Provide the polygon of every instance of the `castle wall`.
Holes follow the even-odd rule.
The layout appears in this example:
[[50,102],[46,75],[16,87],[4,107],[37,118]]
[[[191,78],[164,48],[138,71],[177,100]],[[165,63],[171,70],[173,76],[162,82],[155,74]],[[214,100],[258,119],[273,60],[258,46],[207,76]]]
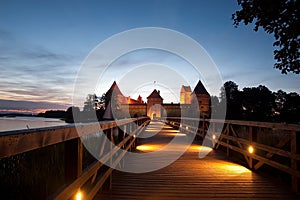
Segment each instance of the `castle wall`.
[[163,104],[164,114],[163,112],[163,117],[180,117],[181,115],[181,108],[180,104]]
[[180,103],[176,104],[171,103],[167,104],[163,104],[163,99],[160,95],[160,91],[155,89],[147,98],[147,103],[144,104],[141,97],[139,95],[138,100],[134,100],[129,97],[126,97],[121,93],[115,81],[107,93],[108,97],[111,97],[111,102],[115,102],[114,105],[110,105],[115,112],[114,114],[118,116],[118,118],[129,117],[128,114],[130,114],[130,117],[136,117],[147,116],[153,119],[163,117],[194,117],[192,116],[198,117],[200,112],[203,117],[209,116],[210,108],[210,96],[201,82],[200,80],[192,93],[190,86],[182,86],[180,93]]
[[147,104],[129,104],[129,112],[131,117],[137,117],[146,116],[147,114]]

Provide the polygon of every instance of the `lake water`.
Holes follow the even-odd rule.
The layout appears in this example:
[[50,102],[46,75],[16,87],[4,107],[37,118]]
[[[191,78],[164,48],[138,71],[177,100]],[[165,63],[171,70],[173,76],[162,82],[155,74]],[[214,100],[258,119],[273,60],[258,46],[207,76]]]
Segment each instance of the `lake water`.
[[13,130],[29,129],[34,128],[50,127],[53,126],[67,125],[68,124],[59,119],[48,118],[36,117],[0,117],[0,132],[3,132]]

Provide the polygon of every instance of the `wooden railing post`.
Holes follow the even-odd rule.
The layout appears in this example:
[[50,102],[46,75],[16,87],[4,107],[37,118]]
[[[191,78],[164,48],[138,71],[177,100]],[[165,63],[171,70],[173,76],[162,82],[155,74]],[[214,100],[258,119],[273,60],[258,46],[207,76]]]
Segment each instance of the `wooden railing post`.
[[82,142],[80,138],[75,138],[77,139],[72,139],[65,142],[65,161],[64,165],[65,175],[65,182],[68,184],[75,180],[77,178],[82,174]]
[[[226,147],[226,154],[228,158],[230,156],[229,147],[229,140],[227,137],[226,144],[227,144]],[[227,129],[226,134],[228,137],[230,135],[229,131],[230,133],[230,125],[228,122],[226,128]]]
[[[128,131],[130,134],[134,131],[133,130],[134,123],[130,123],[128,126]],[[135,149],[137,145],[137,139],[135,135],[133,135],[134,138],[133,139],[135,140],[132,146],[132,150],[136,150]]]
[[[253,145],[253,142],[254,144],[257,140],[257,131],[255,128],[254,131],[252,126],[249,126],[249,146],[252,146],[252,148],[254,148]],[[250,169],[253,169],[254,166],[253,161],[252,155],[251,154],[253,153],[248,152],[249,157],[248,164]],[[248,148],[250,147],[247,147],[247,152],[248,150]]]
[[[102,190],[107,190],[107,191],[112,189],[112,172],[107,179],[105,181],[102,188],[104,189]],[[115,144],[114,133],[114,129],[116,128],[110,128],[107,136],[110,138],[110,152],[111,152],[113,148],[113,144]],[[111,167],[113,162],[112,157],[114,155],[110,155],[110,158],[109,163]],[[118,129],[117,127],[116,129]]]
[[[297,136],[296,131],[293,131],[291,137],[291,153],[293,158],[291,160],[291,168],[297,171],[298,170],[297,161],[295,158],[295,157],[299,150],[297,148],[297,143],[300,144],[299,141],[299,136]],[[299,190],[299,179],[296,175],[292,175],[292,188],[294,192],[298,192]]]
[[209,122],[212,123],[213,127],[212,125],[213,129],[212,127],[212,133],[210,137],[211,137],[212,144],[212,148],[215,149],[216,139],[215,140],[216,134],[215,136],[216,131],[215,122]]
[[201,134],[202,140],[204,138],[205,134],[205,119],[203,117],[203,121],[201,122],[203,122],[202,127],[202,136]]
[[[253,131],[252,126],[249,126],[249,145],[252,145],[253,139]],[[251,155],[249,152],[249,157],[248,164],[250,169],[252,169],[253,165],[253,160]],[[248,147],[246,147],[247,149],[248,152]]]

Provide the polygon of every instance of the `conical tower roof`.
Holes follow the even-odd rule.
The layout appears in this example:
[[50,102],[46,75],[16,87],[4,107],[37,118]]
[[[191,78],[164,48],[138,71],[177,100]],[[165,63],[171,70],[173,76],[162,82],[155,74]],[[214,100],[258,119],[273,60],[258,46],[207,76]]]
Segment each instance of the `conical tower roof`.
[[120,90],[116,82],[117,81],[114,81],[110,88],[106,93],[107,96],[110,96],[113,92],[117,95],[121,95],[124,96]]
[[201,81],[199,79],[199,81],[196,86],[193,92],[193,94],[200,95],[201,94],[210,95],[205,88]]
[[155,88],[154,90],[147,98],[147,99],[152,98],[160,98],[162,101],[163,99],[160,95],[160,91],[157,91]]

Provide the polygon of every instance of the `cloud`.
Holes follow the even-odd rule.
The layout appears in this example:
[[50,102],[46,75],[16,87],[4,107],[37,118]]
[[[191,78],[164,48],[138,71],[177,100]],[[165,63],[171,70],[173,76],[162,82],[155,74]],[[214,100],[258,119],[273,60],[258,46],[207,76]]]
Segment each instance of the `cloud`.
[[0,112],[8,112],[12,111],[17,112],[27,112],[31,110],[32,111],[36,111],[55,110],[66,110],[69,105],[60,104],[52,103],[41,102],[25,101],[4,100],[3,100],[0,100]]
[[6,99],[39,101],[60,102],[71,104],[73,85],[78,69],[79,64],[81,61],[76,60],[76,56],[58,52],[49,49],[42,46],[32,44],[29,46],[25,45],[7,31],[0,30],[0,43],[5,44],[0,46],[1,53],[0,58],[0,90],[1,98]]

